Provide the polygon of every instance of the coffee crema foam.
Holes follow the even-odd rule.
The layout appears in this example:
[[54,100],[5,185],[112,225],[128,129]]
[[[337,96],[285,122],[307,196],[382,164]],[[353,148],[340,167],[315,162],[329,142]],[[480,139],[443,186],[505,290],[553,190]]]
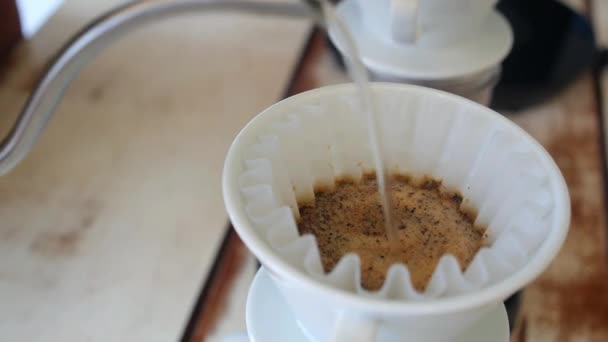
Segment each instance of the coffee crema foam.
[[377,290],[382,287],[388,270],[395,263],[407,264],[413,286],[420,291],[425,289],[441,257],[446,254],[452,254],[458,261],[463,272],[480,248],[486,244],[485,228],[474,226],[475,214],[459,209],[463,197],[455,192],[447,191],[440,182],[429,177],[415,183],[409,176],[396,175],[391,178],[392,223],[396,229],[397,241],[393,245],[387,239],[382,208],[380,201],[375,175],[367,174],[358,182],[347,179],[337,180],[334,190],[321,189],[315,190],[315,199],[313,203],[299,203],[300,217],[297,223],[300,234],[313,234],[316,238],[325,272],[330,272],[344,255],[352,252],[358,254],[361,262],[361,282],[363,287],[369,290]]

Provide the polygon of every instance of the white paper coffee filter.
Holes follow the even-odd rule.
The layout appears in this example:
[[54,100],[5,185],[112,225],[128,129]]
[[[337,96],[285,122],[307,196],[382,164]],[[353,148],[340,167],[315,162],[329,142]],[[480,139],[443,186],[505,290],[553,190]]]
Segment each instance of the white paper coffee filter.
[[297,229],[298,203],[313,201],[315,188],[334,188],[336,178],[349,177],[359,180],[364,172],[373,171],[373,166],[364,114],[359,111],[360,105],[354,87],[337,95],[328,93],[312,97],[306,105],[290,106],[281,118],[269,126],[249,147],[244,155],[244,170],[239,179],[239,184],[249,218],[260,236],[283,258],[292,265],[316,279],[341,289],[368,296],[400,300],[422,300],[472,292],[500,281],[520,268],[532,257],[547,234],[552,222],[554,207],[551,184],[536,151],[520,132],[482,111],[480,107],[464,101],[456,101],[450,97],[420,97],[404,92],[374,90],[379,112],[379,128],[388,168],[391,172],[420,176],[428,175],[441,180],[447,188],[457,190],[465,197],[462,207],[478,211],[477,224],[488,227],[490,246],[480,250],[463,274],[454,256],[448,255],[442,257],[425,291],[419,293],[411,283],[407,267],[402,264],[393,265],[389,270],[384,286],[376,293],[361,288],[359,258],[354,254],[345,255],[330,274],[324,273],[314,236],[300,236]]

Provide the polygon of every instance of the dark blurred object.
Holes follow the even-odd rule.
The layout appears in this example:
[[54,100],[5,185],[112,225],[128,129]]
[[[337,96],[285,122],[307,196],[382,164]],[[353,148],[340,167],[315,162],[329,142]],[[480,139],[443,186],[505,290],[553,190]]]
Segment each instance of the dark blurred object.
[[15,0],[0,0],[0,59],[4,58],[8,53],[22,38],[19,16]]
[[499,109],[518,110],[537,104],[556,94],[580,75],[581,72],[590,68],[598,54],[595,47],[593,30],[588,19],[554,0],[501,0],[497,7],[510,23],[514,32],[514,45],[512,51],[503,63],[503,69],[501,78],[495,89],[491,107]]
[[12,48],[16,46],[19,41],[23,39],[28,39],[34,36],[37,32],[57,10],[61,5],[64,0],[0,0],[0,59],[6,57]]

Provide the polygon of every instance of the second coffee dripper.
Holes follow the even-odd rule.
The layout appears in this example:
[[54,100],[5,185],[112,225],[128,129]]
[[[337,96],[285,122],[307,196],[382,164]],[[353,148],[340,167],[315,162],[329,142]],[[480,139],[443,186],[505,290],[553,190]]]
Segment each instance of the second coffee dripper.
[[[342,17],[355,39],[361,53],[362,60],[375,80],[421,85],[442,90],[466,97],[487,106],[490,101],[493,88],[500,77],[500,64],[509,52],[513,42],[513,35],[510,26],[503,16],[494,9],[495,0],[453,0],[449,1],[437,0],[345,0],[337,6],[338,15]],[[344,54],[344,42],[330,29],[331,42]]]

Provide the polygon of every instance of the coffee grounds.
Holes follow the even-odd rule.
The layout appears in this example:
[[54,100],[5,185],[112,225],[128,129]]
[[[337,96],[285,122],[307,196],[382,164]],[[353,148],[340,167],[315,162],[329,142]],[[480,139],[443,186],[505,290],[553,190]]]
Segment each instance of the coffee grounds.
[[474,216],[459,209],[463,198],[459,194],[445,191],[438,180],[426,179],[415,184],[409,177],[397,176],[391,179],[393,216],[393,224],[397,231],[398,242],[392,247],[386,236],[382,209],[378,193],[376,180],[373,175],[367,175],[358,183],[348,180],[338,181],[334,191],[315,191],[315,203],[301,205],[298,226],[300,234],[312,234],[316,237],[324,270],[329,273],[344,255],[350,252],[358,253],[361,261],[362,286],[369,290],[376,290],[382,287],[388,268],[395,263],[403,263],[407,265],[415,289],[422,290],[426,287],[441,256],[451,253],[458,261],[462,270],[466,269],[477,252],[484,244],[484,229],[474,226]]

